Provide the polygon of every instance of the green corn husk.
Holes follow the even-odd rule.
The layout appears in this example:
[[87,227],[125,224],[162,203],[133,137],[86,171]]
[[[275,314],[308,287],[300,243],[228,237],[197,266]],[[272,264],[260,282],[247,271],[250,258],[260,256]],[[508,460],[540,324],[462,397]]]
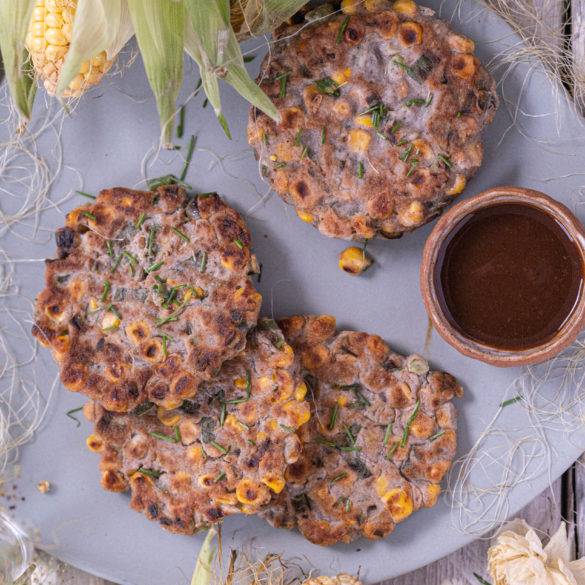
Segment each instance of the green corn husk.
[[269,33],[285,21],[290,18],[299,10],[308,3],[308,0],[232,0],[232,14],[236,16],[232,20],[237,37],[240,39]]
[[107,52],[108,59],[112,60],[131,37],[133,33],[128,7],[125,0],[79,0],[77,6],[73,23],[71,42],[59,78],[56,91],[58,95],[62,95],[79,71],[83,62],[88,60],[103,51]]
[[0,0],[0,51],[2,55],[5,73],[11,95],[18,112],[26,120],[30,119],[37,85],[34,81],[34,74],[29,59],[28,52],[25,47],[25,40],[34,5],[34,0]]
[[195,569],[192,576],[191,585],[210,585],[213,577],[213,571],[212,564],[216,556],[217,548],[213,542],[218,533],[215,527],[211,527],[208,531],[199,553],[196,563]]
[[176,100],[183,81],[183,56],[186,13],[184,3],[180,0],[127,0],[132,22],[148,79],[156,100],[160,118],[164,145],[171,145],[173,130],[173,121],[176,109]]

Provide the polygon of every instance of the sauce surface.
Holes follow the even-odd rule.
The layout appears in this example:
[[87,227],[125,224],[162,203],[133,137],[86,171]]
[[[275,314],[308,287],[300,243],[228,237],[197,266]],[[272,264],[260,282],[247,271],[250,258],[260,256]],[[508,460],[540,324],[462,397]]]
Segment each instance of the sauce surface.
[[554,218],[538,208],[523,204],[498,204],[478,210],[464,218],[441,247],[435,273],[435,285],[442,308],[452,325],[467,337],[495,348],[506,350],[518,350],[536,347],[552,339],[570,316],[580,296],[583,283],[583,261],[579,248],[563,227]]

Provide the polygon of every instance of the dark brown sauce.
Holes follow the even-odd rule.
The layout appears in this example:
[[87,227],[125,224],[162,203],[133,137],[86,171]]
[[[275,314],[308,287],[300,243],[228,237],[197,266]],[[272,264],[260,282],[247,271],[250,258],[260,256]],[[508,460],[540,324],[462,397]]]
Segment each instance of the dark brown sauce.
[[520,350],[540,346],[553,338],[570,316],[581,294],[583,283],[583,260],[579,249],[569,234],[552,216],[533,206],[521,204],[498,204],[478,210],[462,220],[442,246],[435,273],[435,285],[442,308],[452,325],[467,337],[492,347],[508,350]]

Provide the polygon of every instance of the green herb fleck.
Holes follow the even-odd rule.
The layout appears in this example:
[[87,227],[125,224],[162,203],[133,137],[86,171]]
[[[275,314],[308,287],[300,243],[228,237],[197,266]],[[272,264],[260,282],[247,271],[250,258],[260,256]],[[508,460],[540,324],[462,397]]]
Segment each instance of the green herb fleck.
[[325,95],[329,95],[335,97],[339,97],[340,93],[339,84],[335,81],[329,77],[326,77],[315,81],[315,85],[318,92]]
[[364,177],[365,171],[364,165],[362,161],[359,161],[358,165],[357,176],[360,180],[361,179]]
[[207,263],[207,253],[206,251],[202,251],[200,257],[199,265],[199,269],[200,273],[204,273],[206,271]]
[[83,410],[83,406],[76,408],[70,410],[65,413],[67,417],[68,417],[76,422],[76,425],[78,429],[81,425],[81,423],[78,418],[74,416],[77,413]]
[[156,228],[152,227],[151,227],[148,233],[147,243],[146,250],[147,248],[147,253],[149,256],[152,255],[156,236]]
[[245,55],[243,58],[244,63],[248,63],[253,62],[256,56],[254,55]]
[[328,428],[331,432],[333,430],[336,424],[338,416],[339,406],[337,402],[331,411],[329,420],[328,424]]
[[180,140],[182,138],[184,134],[185,120],[185,107],[184,105],[180,107],[179,114],[179,122],[177,126],[177,136]]
[[491,584],[478,574],[474,572],[473,573],[474,577],[476,578],[481,585],[491,585]]
[[114,255],[113,247],[111,241],[107,240],[106,241],[106,252],[108,256],[113,257]]
[[225,401],[226,404],[238,404],[246,402],[250,399],[251,393],[251,374],[250,370],[246,370],[245,385],[245,391],[246,393],[244,397],[240,397],[235,399]]
[[420,400],[417,400],[413,411],[409,417],[407,421],[403,432],[402,439],[399,446],[403,447],[406,445],[411,427],[418,413],[420,406]]
[[130,266],[131,274],[134,275],[135,273],[135,269],[138,264],[138,260],[134,255],[127,251],[125,251],[121,253],[123,257],[127,258],[128,262]]
[[297,430],[293,427],[288,425],[282,424],[284,423],[279,423],[279,426],[288,432],[291,433],[295,432]]
[[445,430],[441,430],[433,434],[429,439],[429,441],[432,442],[436,440],[445,434]]
[[236,239],[235,238],[234,243],[240,250],[243,250],[244,248],[244,244],[240,239]]
[[327,135],[325,127],[322,127],[321,134],[321,144],[325,144],[326,142]]
[[136,229],[139,230],[142,226],[146,218],[146,216],[144,212],[142,212],[138,218],[135,224]]
[[351,18],[350,14],[344,18],[338,30],[336,37],[336,44],[340,44],[342,41],[346,30],[349,24]]
[[352,503],[350,498],[348,495],[345,500],[345,510],[348,514],[350,512]]
[[339,481],[348,477],[348,473],[344,471],[338,474],[331,479],[331,482],[334,483]]
[[217,483],[227,478],[225,471],[222,471],[213,479],[213,483]]
[[164,261],[159,261],[152,264],[147,268],[145,270],[146,273],[149,274],[153,272],[157,271],[164,265]]
[[168,355],[168,342],[170,339],[170,337],[163,333],[162,338],[162,351],[165,359]]
[[190,238],[183,232],[177,228],[173,226],[171,229],[172,229],[172,231],[184,241],[186,242],[190,242]]
[[278,74],[276,78],[279,82],[279,98],[285,98],[287,91],[288,79],[290,75],[289,71]]
[[163,473],[163,472],[149,468],[145,468],[141,466],[137,469],[137,473],[156,479],[160,478],[160,477]]
[[137,416],[141,416],[147,413],[154,408],[155,404],[152,402],[148,401],[142,404],[141,404],[134,409],[133,414]]
[[453,164],[448,156],[441,154],[440,153],[437,157],[440,163],[444,164],[447,168],[451,169],[453,166]]
[[155,438],[171,443],[178,443],[180,440],[180,435],[179,426],[174,426],[174,435],[167,435],[163,433],[157,432],[155,431],[149,432],[149,435]]
[[122,254],[119,254],[115,259],[110,269],[110,272],[113,273],[116,271],[120,264],[122,260],[123,256]]
[[386,446],[389,440],[392,435],[392,431],[393,423],[389,422],[386,427],[386,428],[383,441],[383,445]]
[[95,221],[97,220],[96,215],[88,211],[83,211],[82,214],[83,215],[93,221]]
[[101,302],[105,302],[111,290],[111,284],[109,280],[106,280],[103,285],[103,290],[100,298]]
[[414,148],[413,144],[409,144],[405,150],[401,153],[400,157],[399,157],[401,161],[406,162],[407,162]]
[[517,396],[512,398],[505,401],[500,404],[500,407],[503,408],[518,402],[522,400],[523,397],[520,395]]
[[196,136],[192,134],[190,140],[186,157],[185,162],[179,179],[182,183],[185,179],[191,163],[194,151],[196,144]]
[[230,449],[220,444],[213,440],[208,443],[211,445],[216,449],[222,453],[222,455],[226,455],[229,451]]
[[96,197],[86,192],[80,191],[76,191],[77,194],[87,198],[95,200],[96,198]]
[[397,440],[390,448],[387,453],[386,458],[390,460],[392,458],[396,451],[399,445],[399,443]]
[[156,327],[160,327],[170,322],[178,321],[178,318],[185,308],[186,303],[183,303],[172,313],[166,317],[160,318],[155,322]]

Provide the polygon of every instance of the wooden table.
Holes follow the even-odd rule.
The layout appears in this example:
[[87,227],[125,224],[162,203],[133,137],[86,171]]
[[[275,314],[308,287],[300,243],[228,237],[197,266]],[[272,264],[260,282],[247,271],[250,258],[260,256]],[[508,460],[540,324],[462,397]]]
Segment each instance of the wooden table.
[[[585,456],[574,464],[557,482],[528,505],[519,515],[527,520],[529,524],[549,534],[557,529],[562,518],[569,524],[569,531],[574,552],[578,556],[585,556]],[[526,4],[537,6],[544,17],[545,26],[533,32],[547,39],[547,44],[563,44],[570,46],[575,63],[579,64],[576,74],[581,83],[581,104],[585,103],[585,0],[525,0]],[[488,541],[479,540],[453,554],[407,575],[387,581],[382,585],[441,585],[443,580],[457,578],[460,583],[478,585],[474,572],[487,577],[485,569]],[[33,579],[32,585],[114,585],[42,556],[38,561],[41,565]],[[563,16],[568,10],[572,20],[571,26],[565,26]],[[168,585],[188,585],[188,582],[163,584]],[[420,555],[424,559],[425,551],[421,550]]]

